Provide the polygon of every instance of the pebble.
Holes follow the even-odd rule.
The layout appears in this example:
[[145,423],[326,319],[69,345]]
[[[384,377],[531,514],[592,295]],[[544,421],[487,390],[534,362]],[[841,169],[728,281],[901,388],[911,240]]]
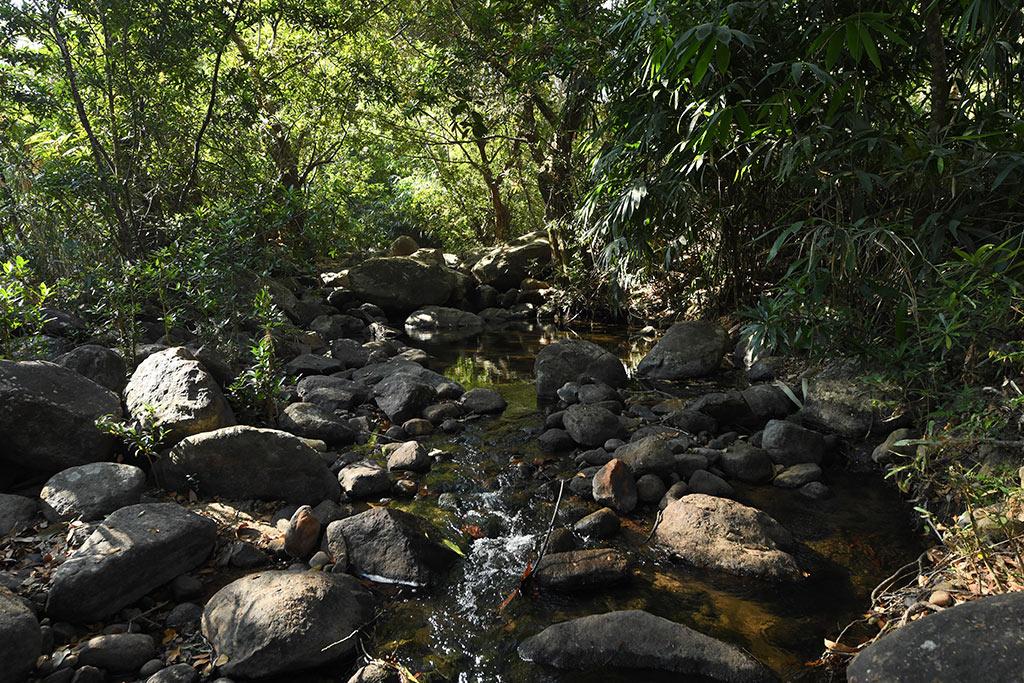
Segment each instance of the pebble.
[[954,603],[954,599],[950,593],[944,590],[934,590],[927,600],[930,604],[942,607],[949,607]]
[[320,522],[313,513],[312,508],[306,504],[297,509],[290,519],[284,534],[284,550],[291,556],[300,560],[306,560],[314,551],[320,536],[321,526]]
[[138,671],[140,667],[155,656],[156,648],[153,638],[144,634],[122,633],[124,634],[105,635],[93,637],[80,646],[78,653],[79,662],[84,666],[92,666],[115,672],[133,673]]

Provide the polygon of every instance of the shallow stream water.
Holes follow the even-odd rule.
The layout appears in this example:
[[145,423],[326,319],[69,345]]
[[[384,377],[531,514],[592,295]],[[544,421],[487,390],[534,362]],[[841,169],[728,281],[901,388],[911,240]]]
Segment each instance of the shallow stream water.
[[[444,452],[421,482],[427,495],[398,505],[432,520],[466,555],[439,585],[420,593],[395,588],[365,644],[372,655],[396,659],[412,671],[435,671],[436,680],[475,682],[679,680],[626,672],[568,673],[542,670],[518,659],[516,644],[550,624],[570,618],[619,609],[643,609],[744,648],[786,680],[828,680],[828,673],[810,664],[822,654],[824,637],[832,637],[867,608],[871,588],[919,552],[909,513],[896,494],[879,476],[849,473],[836,466],[825,471],[833,496],[825,501],[807,501],[794,491],[737,485],[740,501],[764,510],[788,528],[806,549],[799,557],[812,575],[799,585],[781,587],[693,570],[666,558],[646,541],[656,515],[648,509],[623,519],[623,530],[610,544],[628,552],[637,563],[634,579],[616,588],[572,594],[545,593],[522,596],[500,609],[539,547],[554,510],[559,480],[576,472],[571,458],[541,455],[536,439],[544,420],[537,408],[533,382],[534,357],[542,346],[569,336],[583,337],[614,351],[632,369],[646,350],[645,342],[631,342],[623,329],[589,329],[582,331],[528,329],[487,333],[467,340],[414,340],[433,357],[433,368],[470,387],[492,387],[503,394],[510,405],[502,417],[475,420],[458,436],[436,436],[425,445]],[[559,521],[565,525],[598,507],[570,495],[567,487],[559,511]],[[687,388],[693,394],[714,390],[714,383]]]

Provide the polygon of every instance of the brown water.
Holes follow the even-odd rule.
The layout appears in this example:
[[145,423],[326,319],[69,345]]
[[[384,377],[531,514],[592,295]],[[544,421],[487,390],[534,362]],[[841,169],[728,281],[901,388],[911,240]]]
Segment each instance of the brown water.
[[[535,354],[544,345],[568,336],[579,336],[601,344],[633,366],[647,349],[644,342],[631,342],[622,330],[594,329],[584,331],[528,330],[487,333],[472,340],[416,342],[436,359],[436,368],[469,387],[486,386],[500,391],[510,404],[503,417],[474,421],[460,436],[439,436],[427,444],[446,453],[423,480],[430,494],[402,506],[434,521],[466,554],[440,585],[423,594],[394,588],[365,645],[372,655],[396,659],[413,671],[431,672],[430,680],[477,681],[655,681],[656,675],[604,671],[579,674],[541,670],[518,659],[516,644],[552,623],[579,616],[621,609],[644,609],[742,647],[787,680],[828,680],[830,673],[808,664],[820,656],[823,637],[833,637],[867,607],[871,588],[918,553],[918,542],[907,511],[896,494],[877,477],[832,469],[825,472],[834,496],[824,501],[809,501],[793,492],[767,487],[737,487],[742,501],[764,510],[783,523],[806,548],[799,557],[812,575],[798,586],[776,586],[688,569],[664,557],[646,541],[655,516],[648,511],[623,519],[623,532],[612,542],[637,560],[635,579],[618,588],[570,595],[547,593],[516,598],[504,611],[498,607],[517,585],[527,561],[534,557],[554,508],[558,478],[575,472],[568,455],[546,464],[535,440],[543,421],[537,410],[532,375]],[[559,515],[567,523],[598,507],[566,492]],[[518,464],[543,465],[538,475],[523,474]]]

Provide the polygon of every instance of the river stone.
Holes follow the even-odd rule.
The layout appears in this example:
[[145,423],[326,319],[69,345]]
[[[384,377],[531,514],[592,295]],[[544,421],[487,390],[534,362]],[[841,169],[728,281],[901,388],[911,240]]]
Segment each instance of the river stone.
[[640,669],[674,673],[689,678],[727,683],[760,683],[777,680],[769,670],[738,648],[702,634],[688,627],[640,610],[628,610],[587,616],[555,624],[519,644],[518,651],[522,660],[558,668],[604,672],[610,668],[623,669]]
[[454,401],[443,401],[426,407],[423,411],[423,417],[435,425],[439,425],[443,423],[447,420],[455,420],[463,416],[465,412],[464,408],[458,403]]
[[315,504],[325,499],[338,499],[339,485],[324,459],[301,439],[284,431],[246,426],[234,426],[189,437],[174,447],[166,457],[158,460],[156,470],[159,484],[171,490],[184,491],[195,489],[202,496],[220,496],[235,500],[284,500],[289,502]]
[[490,250],[473,265],[471,273],[478,283],[492,286],[502,292],[518,287],[524,279],[533,276],[540,276],[551,263],[552,253],[550,243],[538,233],[525,236],[523,241],[518,244],[499,245]]
[[709,376],[718,370],[728,347],[728,333],[717,324],[705,321],[687,321],[678,323],[670,327],[662,337],[641,361],[637,368],[638,376],[651,379],[668,380],[682,380]]
[[409,441],[401,444],[388,455],[387,461],[388,469],[392,471],[399,471],[426,472],[430,469],[431,463],[429,455],[424,447],[416,441]]
[[17,362],[0,360],[0,459],[31,470],[47,473],[54,473],[73,466],[110,459],[115,443],[114,437],[100,431],[94,423],[102,416],[121,417],[121,402],[113,392],[72,370],[44,361]]
[[353,339],[337,339],[331,342],[331,356],[342,364],[346,369],[353,368],[361,368],[365,366],[369,360],[370,353],[369,349],[364,348],[359,342]]
[[627,466],[621,460],[613,459],[598,470],[593,478],[592,487],[593,500],[599,504],[608,506],[623,514],[628,514],[636,507],[638,499],[636,487],[633,475]]
[[473,332],[482,330],[484,326],[483,320],[474,313],[454,308],[439,306],[427,306],[416,311],[405,319],[404,325],[407,330],[420,331],[435,331],[458,330]]
[[547,453],[555,453],[572,450],[576,444],[572,437],[564,429],[552,428],[544,431],[538,438],[541,451]]
[[350,444],[355,441],[356,435],[354,431],[345,419],[339,417],[331,411],[314,403],[292,403],[285,407],[279,418],[279,426],[283,430],[303,438],[320,440],[329,445],[343,445]]
[[886,433],[899,426],[904,417],[900,388],[892,384],[866,378],[867,374],[852,361],[838,361],[807,381],[806,393],[800,415],[805,422],[823,430],[851,439],[862,439],[870,435]]
[[54,618],[74,622],[95,622],[113,614],[160,586],[202,564],[214,549],[217,533],[216,524],[173,503],[148,503],[124,507],[108,516],[54,573],[46,609],[48,615]]
[[37,659],[41,653],[42,636],[39,624],[33,612],[19,599],[7,589],[0,587],[0,683],[20,683],[28,679],[28,674],[34,667]]
[[650,473],[640,476],[636,481],[637,494],[639,503],[650,504],[659,503],[668,489],[660,476]]
[[406,372],[399,372],[386,377],[375,385],[373,392],[376,403],[394,424],[400,424],[405,421],[420,416],[425,408],[437,401],[436,388],[425,378]]
[[[335,341],[343,338],[360,334],[366,325],[363,321],[352,315],[334,313],[318,316],[312,320],[309,326],[310,330],[317,333],[324,342],[331,344],[333,350]],[[332,358],[338,359],[332,352]]]
[[736,442],[724,453],[718,459],[717,466],[728,476],[746,483],[757,484],[765,483],[771,480],[774,473],[773,461],[764,450],[755,447],[745,442]]
[[415,515],[390,508],[378,507],[332,523],[345,538],[350,569],[358,575],[374,581],[413,586],[424,586],[432,584],[438,573],[447,568],[457,557],[453,551],[441,544],[441,535],[426,520]]
[[665,416],[661,422],[666,425],[683,431],[693,435],[697,435],[703,432],[713,433],[717,431],[718,425],[717,421],[712,417],[696,410],[686,409],[682,409],[671,413]]
[[146,679],[146,683],[194,683],[199,680],[199,672],[189,664],[182,663],[169,666],[161,669]]
[[575,382],[585,378],[590,378],[616,388],[624,387],[627,381],[626,371],[620,359],[615,355],[594,343],[583,340],[563,340],[544,347],[536,356],[535,369],[537,396],[540,401],[556,401],[558,389],[568,382]]
[[300,380],[296,387],[296,392],[300,400],[306,403],[314,404],[330,412],[348,410],[368,400],[370,393],[366,386],[351,380],[331,376],[311,375]]
[[639,476],[650,473],[667,475],[675,469],[676,459],[666,437],[656,434],[624,444],[615,450],[614,457],[627,465],[634,475]]
[[123,357],[118,352],[103,346],[87,343],[57,357],[53,362],[74,371],[88,378],[119,395],[126,385],[126,365]]
[[820,464],[826,454],[827,446],[824,435],[791,422],[780,420],[772,420],[767,423],[762,434],[762,446],[775,463],[787,466],[804,463]]
[[439,264],[429,264],[407,257],[379,257],[365,260],[349,269],[348,275],[349,287],[358,299],[375,304],[389,313],[406,315],[423,306],[444,304],[455,294],[459,284],[459,274]]
[[283,548],[287,554],[296,559],[303,561],[309,559],[316,549],[320,537],[321,525],[320,521],[314,514],[310,505],[302,505],[294,512],[289,520],[284,524],[283,539]]
[[144,425],[158,424],[167,431],[165,441],[171,445],[189,436],[233,425],[235,421],[233,414],[215,380],[194,357],[192,353],[183,347],[175,347],[152,354],[137,367],[125,389],[125,404],[129,416]]
[[38,502],[34,499],[17,495],[0,493],[0,539],[10,533],[15,533],[29,526],[33,521],[38,510]]
[[561,591],[589,590],[619,583],[629,579],[632,562],[626,554],[614,549],[597,548],[546,554],[537,565],[534,577],[538,587]]
[[138,503],[146,485],[146,475],[140,468],[130,465],[104,462],[87,464],[66,469],[50,478],[42,489],[40,496],[44,516],[52,522],[65,521],[79,517],[87,521],[99,519],[123,507]]
[[365,626],[372,616],[372,596],[351,576],[318,572],[264,571],[241,578],[225,586],[210,599],[205,608],[202,621],[202,632],[212,645],[217,657],[227,657],[227,662],[218,668],[221,674],[239,678],[259,678],[281,675],[290,677],[296,672],[348,658],[356,652],[358,641],[352,634]]
[[847,676],[850,683],[960,683],[966,681],[1019,681],[1024,670],[1024,593],[1017,592],[992,596],[970,601],[911,622],[885,636],[860,652],[848,667]]
[[774,477],[773,483],[775,486],[783,488],[800,488],[806,484],[820,480],[822,474],[822,470],[818,465],[811,463],[804,463],[791,466],[787,468]]
[[97,636],[89,639],[77,649],[78,661],[79,665],[94,666],[113,673],[134,673],[156,656],[156,647],[152,636],[139,633],[119,633]]
[[669,504],[656,531],[656,540],[672,553],[693,566],[774,581],[797,581],[803,576],[795,560],[787,551],[794,548],[795,543],[790,533],[766,513],[728,499],[700,494],[689,494]]
[[296,376],[300,377],[322,375],[328,375],[345,369],[345,364],[337,359],[310,353],[306,353],[298,356],[289,361],[284,367],[284,372],[289,376]]
[[391,489],[392,482],[387,472],[373,462],[364,461],[345,466],[338,474],[338,480],[342,491],[351,499],[359,499],[374,498],[386,493]]
[[470,414],[495,414],[503,412],[507,408],[507,403],[503,396],[495,390],[486,388],[475,388],[467,391],[463,394],[460,400],[461,405],[466,412]]
[[619,417],[605,408],[594,405],[575,404],[568,407],[563,416],[563,422],[565,429],[575,442],[581,445],[591,447],[601,446],[609,439],[622,437],[626,435],[626,431]]
[[691,475],[688,482],[688,489],[691,493],[695,493],[724,498],[731,498],[735,497],[735,490],[722,478],[710,472],[703,470],[698,470]]

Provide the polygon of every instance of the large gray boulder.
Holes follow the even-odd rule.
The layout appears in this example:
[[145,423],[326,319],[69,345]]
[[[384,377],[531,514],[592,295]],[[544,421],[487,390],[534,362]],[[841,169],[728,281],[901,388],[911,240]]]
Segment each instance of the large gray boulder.
[[87,344],[78,347],[57,357],[53,362],[78,373],[109,389],[119,395],[126,385],[126,364],[124,358],[115,350],[99,345]]
[[847,669],[849,683],[956,683],[979,680],[1000,683],[1022,680],[1024,669],[1024,593],[1017,592],[987,597],[965,603],[911,622],[868,646],[855,657]]
[[581,445],[591,447],[601,446],[608,440],[621,438],[626,436],[626,431],[619,417],[604,407],[593,405],[574,404],[568,407],[563,416],[563,423],[565,429],[575,442]]
[[674,555],[693,566],[774,581],[797,581],[803,577],[794,557],[786,551],[794,549],[795,543],[790,533],[766,513],[728,499],[701,494],[690,494],[672,502],[665,508],[662,520],[656,531],[656,540]]
[[523,660],[562,669],[591,671],[603,673],[611,669],[656,671],[678,674],[681,680],[703,680],[727,683],[758,683],[778,680],[760,663],[738,648],[700,633],[688,627],[640,610],[628,610],[587,616],[552,625],[519,644],[518,653]]
[[820,464],[827,453],[827,444],[822,434],[791,422],[780,420],[772,420],[767,423],[762,433],[762,446],[775,463],[785,466],[804,463]]
[[370,393],[367,387],[363,384],[342,378],[330,376],[313,375],[304,378],[297,383],[297,394],[301,401],[313,404],[332,412],[352,409],[368,400]]
[[217,658],[225,657],[228,661],[219,667],[219,673],[235,678],[262,678],[280,675],[290,678],[295,672],[350,658],[356,651],[359,640],[352,635],[369,622],[372,616],[372,596],[350,575],[315,572],[263,571],[238,579],[218,591],[206,604],[202,619],[202,633],[212,645]]
[[407,420],[421,416],[424,409],[437,401],[437,390],[430,380],[417,373],[407,372],[398,372],[384,378],[374,386],[373,395],[378,406],[394,424],[401,424]]
[[623,462],[635,476],[653,473],[665,476],[674,471],[676,466],[676,458],[669,443],[670,439],[663,435],[655,434],[625,444],[617,448],[614,453],[614,457]]
[[99,519],[123,507],[138,503],[146,485],[146,474],[139,468],[132,465],[102,462],[76,466],[60,472],[49,479],[40,493],[43,514],[50,521],[65,521],[80,517],[87,521]]
[[5,588],[0,588],[0,683],[20,683],[28,679],[29,672],[34,668],[37,659],[41,653],[42,637],[39,624],[34,614],[25,604]]
[[498,246],[490,250],[474,264],[470,272],[480,284],[492,286],[501,292],[519,287],[522,281],[528,277],[538,277],[543,275],[546,268],[550,266],[552,255],[551,245],[546,238],[534,233],[516,243]]
[[156,472],[158,484],[171,490],[184,491],[195,490],[202,496],[220,496],[235,500],[257,499],[264,500],[283,500],[294,503],[316,504],[325,499],[337,499],[340,492],[337,480],[322,457],[300,438],[282,431],[248,426],[234,426],[188,437],[175,446],[167,456],[157,461]]
[[803,421],[821,430],[834,433],[849,439],[863,439],[870,435],[887,434],[902,424],[906,417],[899,387],[891,383],[868,378],[869,374],[852,361],[836,362],[807,381],[804,403],[799,414]]
[[405,315],[423,306],[444,304],[451,299],[459,287],[460,279],[456,272],[436,263],[425,263],[411,257],[371,257],[348,270],[349,289],[361,300],[372,303],[390,313]]
[[440,533],[421,517],[394,509],[378,507],[332,523],[327,530],[328,537],[340,533],[348,550],[349,567],[355,574],[374,581],[412,586],[425,586],[434,583],[438,573],[444,571],[456,558],[456,553],[443,545]]
[[174,503],[148,503],[124,507],[108,516],[54,573],[46,609],[47,614],[55,619],[81,623],[100,621],[134,602],[156,588],[201,565],[213,550],[217,535],[217,524]]
[[728,348],[728,333],[717,324],[705,321],[687,321],[674,324],[654,346],[637,367],[637,374],[644,378],[664,380],[681,380],[708,376],[717,371]]
[[38,503],[35,499],[13,494],[6,494],[0,493],[0,538],[23,529],[30,525],[38,512]]
[[627,379],[625,368],[618,357],[605,349],[591,342],[583,340],[563,340],[544,347],[537,355],[535,362],[536,385],[538,399],[542,401],[554,401],[557,397],[557,390],[568,382],[575,382],[585,378],[592,378],[612,387],[620,388],[626,385]]
[[355,432],[348,423],[346,419],[340,417],[330,410],[313,403],[293,403],[285,407],[279,419],[279,426],[286,431],[303,438],[321,440],[330,445],[342,445],[352,443],[356,437]]
[[149,355],[136,369],[125,390],[125,403],[129,416],[143,425],[156,424],[167,431],[165,443],[173,444],[188,436],[229,426],[235,423],[233,414],[215,380],[185,347],[175,347]]
[[0,361],[0,459],[31,470],[46,473],[54,473],[72,466],[110,459],[115,443],[115,438],[100,431],[94,423],[102,416],[121,417],[120,400],[113,392],[72,370],[44,361]]

